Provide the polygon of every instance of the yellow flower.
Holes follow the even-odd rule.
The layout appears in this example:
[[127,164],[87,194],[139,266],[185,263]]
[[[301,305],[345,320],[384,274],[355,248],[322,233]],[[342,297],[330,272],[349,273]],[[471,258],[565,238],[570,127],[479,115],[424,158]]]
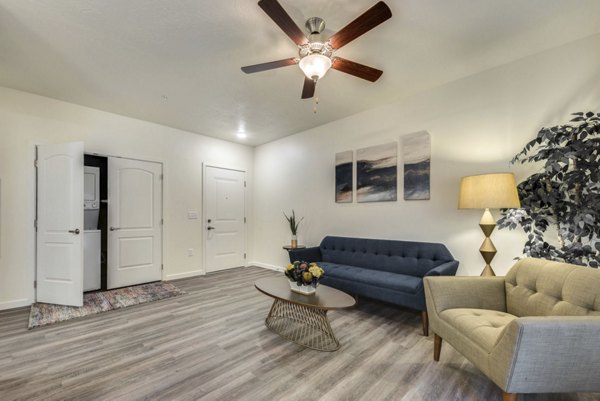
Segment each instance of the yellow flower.
[[324,270],[315,264],[311,266],[310,265],[309,271],[312,275],[318,279],[319,278],[324,274]]
[[291,263],[289,263],[286,268],[288,270],[292,270],[294,267],[295,266]]

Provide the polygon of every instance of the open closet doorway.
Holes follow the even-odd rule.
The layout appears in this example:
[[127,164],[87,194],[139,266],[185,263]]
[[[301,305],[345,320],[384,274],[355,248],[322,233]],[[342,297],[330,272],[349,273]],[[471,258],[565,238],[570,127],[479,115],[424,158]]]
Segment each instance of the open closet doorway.
[[162,163],[107,156],[83,154],[83,142],[61,144],[41,145],[36,148],[37,183],[36,244],[36,301],[64,305],[79,306],[83,305],[83,291],[109,289],[162,280]]

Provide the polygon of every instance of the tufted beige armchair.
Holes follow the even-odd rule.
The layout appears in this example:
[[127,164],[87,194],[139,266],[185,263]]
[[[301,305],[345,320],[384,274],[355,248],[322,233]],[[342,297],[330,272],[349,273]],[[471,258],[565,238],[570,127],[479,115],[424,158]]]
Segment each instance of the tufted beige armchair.
[[461,353],[503,390],[503,401],[517,401],[517,393],[600,392],[600,270],[533,258],[517,261],[505,277],[426,277],[424,281],[427,305],[431,328],[434,333],[434,360],[438,362],[443,338]]

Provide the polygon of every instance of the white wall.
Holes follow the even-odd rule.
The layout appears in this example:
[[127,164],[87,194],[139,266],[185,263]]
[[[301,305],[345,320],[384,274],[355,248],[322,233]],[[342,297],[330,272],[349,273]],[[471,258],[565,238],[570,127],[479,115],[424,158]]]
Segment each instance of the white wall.
[[[0,310],[29,304],[34,300],[33,286],[35,266],[35,234],[33,226],[35,211],[35,190],[34,149],[36,144],[84,141],[86,152],[150,160],[164,163],[164,271],[166,279],[173,279],[201,273],[203,268],[202,235],[202,219],[187,220],[187,210],[202,212],[202,162],[245,169],[249,180],[247,198],[250,202],[247,209],[252,212],[251,200],[253,148],[190,133],[142,121],[0,87]],[[195,255],[188,258],[188,248],[195,248]]]
[[[479,275],[484,264],[478,249],[484,237],[478,225],[482,210],[457,210],[459,180],[461,176],[491,172],[514,171],[519,181],[529,174],[521,166],[510,167],[508,162],[541,127],[566,122],[571,112],[593,110],[600,111],[600,51],[600,34],[561,47],[554,49],[463,79],[406,99],[258,147],[255,153],[255,236],[254,261],[265,266],[283,266],[287,261],[287,255],[280,246],[289,242],[290,234],[282,213],[292,209],[305,218],[299,229],[299,241],[310,246],[317,245],[326,234],[439,242],[445,243],[460,263],[459,275]],[[431,201],[403,201],[401,167],[399,167],[398,202],[356,204],[335,204],[334,199],[334,153],[399,140],[401,135],[423,130],[429,131],[432,142],[431,185]],[[513,258],[520,255],[525,240],[522,232],[496,231],[491,236],[499,251],[492,264],[498,274],[504,274],[513,263]]]

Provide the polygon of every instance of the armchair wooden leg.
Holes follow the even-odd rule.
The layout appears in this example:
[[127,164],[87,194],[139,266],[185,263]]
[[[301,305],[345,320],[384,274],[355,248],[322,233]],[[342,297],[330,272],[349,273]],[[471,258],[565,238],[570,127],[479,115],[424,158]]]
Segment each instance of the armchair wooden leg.
[[427,337],[428,335],[429,337],[429,324],[427,311],[422,311],[421,313],[422,325],[423,335]]
[[517,394],[515,393],[509,393],[503,392],[502,399],[502,401],[517,401]]
[[442,344],[442,338],[438,335],[434,333],[434,361],[439,361]]

